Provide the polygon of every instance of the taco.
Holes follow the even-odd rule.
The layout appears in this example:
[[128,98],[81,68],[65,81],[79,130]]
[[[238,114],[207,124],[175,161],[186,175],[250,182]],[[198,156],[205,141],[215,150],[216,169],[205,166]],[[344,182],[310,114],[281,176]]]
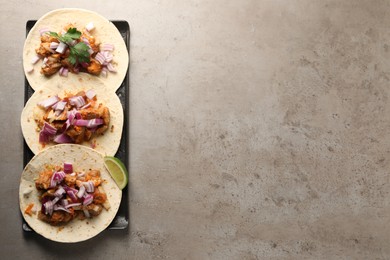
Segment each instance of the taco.
[[25,220],[32,229],[44,237],[57,242],[71,243],[83,241],[92,238],[108,227],[116,215],[120,205],[122,193],[105,167],[103,157],[99,152],[83,146],[68,144],[63,144],[48,148],[37,155],[27,164],[21,176],[19,191],[20,210]]
[[81,74],[88,73],[103,80],[112,91],[116,91],[122,83],[127,72],[129,60],[126,45],[114,24],[98,14],[90,11],[79,9],[57,9],[46,14],[38,20],[29,33],[24,44],[23,55],[23,64],[26,77],[34,91],[51,78],[53,74],[58,74],[64,77],[76,77]]
[[22,132],[26,142],[30,149],[35,154],[46,148],[57,144],[68,143],[72,143],[79,144],[90,147],[106,155],[114,156],[119,147],[122,133],[124,119],[122,106],[118,97],[114,92],[108,90],[104,83],[97,78],[84,73],[77,78],[73,77],[59,79],[60,75],[57,75],[34,93],[27,102],[21,114],[21,122]]

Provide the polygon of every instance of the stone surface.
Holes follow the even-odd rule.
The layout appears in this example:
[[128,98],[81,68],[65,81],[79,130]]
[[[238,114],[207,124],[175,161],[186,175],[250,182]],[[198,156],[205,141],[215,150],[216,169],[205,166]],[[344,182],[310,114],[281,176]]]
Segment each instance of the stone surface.
[[[124,259],[308,259],[390,259],[390,221],[389,128],[390,30],[390,4],[385,1],[369,1],[355,0],[333,1],[116,1],[109,4],[105,1],[22,1],[2,2],[0,13],[2,42],[0,78],[1,148],[0,180],[2,201],[0,214],[2,255],[51,259],[55,256]],[[126,19],[131,26],[130,99],[130,225],[129,231],[107,231],[95,238],[79,245],[62,245],[22,232],[17,198],[19,178],[22,170],[22,137],[18,120],[23,106],[23,75],[21,60],[26,20],[38,18],[46,12],[59,7],[78,7],[91,9],[110,19]]]

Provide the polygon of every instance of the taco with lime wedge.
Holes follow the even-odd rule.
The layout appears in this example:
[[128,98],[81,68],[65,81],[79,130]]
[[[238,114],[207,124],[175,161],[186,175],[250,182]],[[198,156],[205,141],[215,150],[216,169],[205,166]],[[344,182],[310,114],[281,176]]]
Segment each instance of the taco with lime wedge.
[[58,74],[40,88],[36,90],[26,104],[21,115],[21,122],[22,132],[26,142],[33,153],[36,154],[46,148],[54,145],[66,143],[78,144],[93,148],[105,155],[115,155],[119,147],[122,133],[124,119],[122,106],[118,97],[114,92],[110,91],[102,81],[97,78],[84,73],[78,77],[60,78]]
[[81,9],[68,8],[66,9],[59,9],[49,12],[39,19],[30,31],[25,42],[23,52],[23,64],[26,77],[34,91],[47,81],[54,75],[58,74],[62,77],[78,77],[78,75],[86,73],[101,78],[112,91],[116,91],[122,83],[127,72],[129,60],[126,45],[120,33],[112,22],[98,14],[90,11]]
[[103,155],[93,149],[83,146],[68,144],[63,144],[51,147],[34,156],[26,166],[21,176],[19,191],[20,210],[26,222],[34,231],[48,239],[59,242],[72,243],[83,241],[92,238],[107,228],[115,217],[121,203],[122,192],[115,183],[104,165]]

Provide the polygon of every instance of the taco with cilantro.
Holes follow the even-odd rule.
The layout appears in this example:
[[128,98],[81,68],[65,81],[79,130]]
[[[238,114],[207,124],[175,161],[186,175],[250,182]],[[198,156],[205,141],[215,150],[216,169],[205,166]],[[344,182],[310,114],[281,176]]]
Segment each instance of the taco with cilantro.
[[59,74],[62,78],[69,77],[77,77],[81,74],[89,74],[99,78],[112,90],[116,91],[122,83],[127,72],[129,60],[125,42],[116,27],[108,20],[96,13],[90,11],[79,9],[59,9],[48,13],[39,19],[30,31],[25,42],[23,52],[23,64],[26,77],[34,91],[46,82],[54,75]]

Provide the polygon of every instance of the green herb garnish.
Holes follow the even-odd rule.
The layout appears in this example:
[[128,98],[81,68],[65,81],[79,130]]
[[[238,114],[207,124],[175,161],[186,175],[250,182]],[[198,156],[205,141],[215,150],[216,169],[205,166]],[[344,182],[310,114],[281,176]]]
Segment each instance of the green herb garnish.
[[81,34],[82,33],[75,28],[69,28],[67,32],[61,36],[57,34],[59,33],[53,32],[49,32],[48,34],[56,38],[60,41],[68,45],[69,49],[70,49],[69,62],[73,65],[74,65],[78,62],[84,62],[89,63],[90,61],[90,55],[88,51],[89,47],[84,42],[80,42],[73,46],[70,45],[71,42],[80,38]]

